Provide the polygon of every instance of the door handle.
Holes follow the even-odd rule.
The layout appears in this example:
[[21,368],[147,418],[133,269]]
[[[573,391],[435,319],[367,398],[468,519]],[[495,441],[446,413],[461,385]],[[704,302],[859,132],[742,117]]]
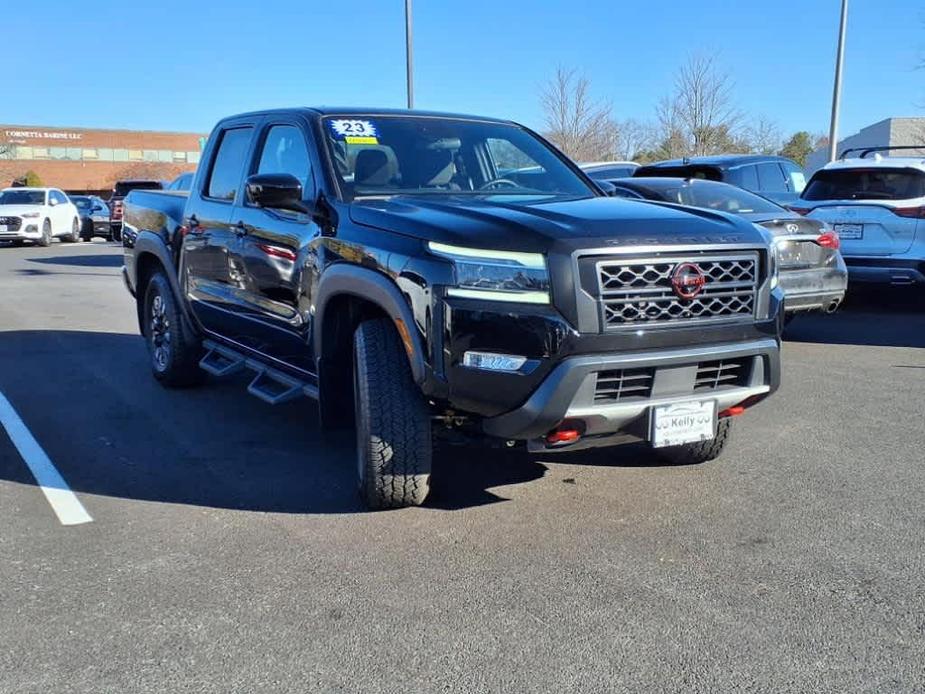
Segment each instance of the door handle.
[[232,228],[234,232],[238,237],[247,235],[248,231],[243,221],[238,221],[236,225]]

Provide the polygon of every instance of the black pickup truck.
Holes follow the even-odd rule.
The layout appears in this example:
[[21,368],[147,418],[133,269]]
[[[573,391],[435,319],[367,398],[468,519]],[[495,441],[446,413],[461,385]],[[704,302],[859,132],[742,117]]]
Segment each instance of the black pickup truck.
[[323,427],[356,427],[359,492],[372,509],[422,503],[428,492],[434,439],[443,436],[550,452],[644,440],[672,462],[701,462],[718,456],[728,437],[732,419],[778,388],[782,295],[777,285],[776,258],[764,233],[746,220],[664,203],[608,198],[581,170],[540,137],[516,123],[486,118],[411,111],[303,108],[250,113],[225,119],[213,131],[189,193],[133,190],[124,201],[125,281],[134,297],[154,376],[169,387],[197,384],[206,371],[217,377],[252,370],[249,392],[272,404],[304,396],[318,399]]

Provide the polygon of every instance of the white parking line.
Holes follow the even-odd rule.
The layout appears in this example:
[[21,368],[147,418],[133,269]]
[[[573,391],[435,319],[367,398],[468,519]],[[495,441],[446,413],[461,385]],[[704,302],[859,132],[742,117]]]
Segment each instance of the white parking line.
[[0,392],[0,421],[56,514],[63,525],[75,525],[89,522],[93,520],[76,496],[70,489],[60,474],[6,397]]

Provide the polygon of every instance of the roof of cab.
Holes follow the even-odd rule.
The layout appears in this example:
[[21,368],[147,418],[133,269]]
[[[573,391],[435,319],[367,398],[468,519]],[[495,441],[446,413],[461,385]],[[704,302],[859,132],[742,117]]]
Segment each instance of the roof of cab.
[[222,120],[252,116],[258,116],[300,113],[307,116],[351,116],[355,117],[394,116],[445,118],[484,121],[500,123],[513,123],[509,120],[476,115],[434,111],[371,107],[347,107],[318,106],[314,107],[296,107],[261,110],[238,114]]

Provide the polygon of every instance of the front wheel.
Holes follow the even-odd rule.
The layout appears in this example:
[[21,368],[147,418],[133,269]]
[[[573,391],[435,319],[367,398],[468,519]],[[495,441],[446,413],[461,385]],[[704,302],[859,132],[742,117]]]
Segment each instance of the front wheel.
[[394,326],[386,318],[363,322],[356,331],[354,338],[354,400],[357,442],[357,468],[360,494],[369,508],[378,509],[421,505],[429,491],[432,456],[431,425],[429,407],[413,380],[407,356]]
[[678,465],[689,465],[700,464],[714,459],[720,456],[729,438],[732,424],[731,418],[727,417],[718,420],[716,434],[714,438],[706,441],[684,444],[656,449],[657,453],[668,462]]
[[65,240],[69,242],[79,242],[81,238],[80,235],[80,225],[79,221],[76,217],[72,222],[70,234],[65,237]]
[[37,244],[43,247],[47,247],[51,245],[53,237],[52,233],[52,229],[50,220],[47,219],[43,222],[42,235]]
[[202,381],[204,373],[198,367],[202,349],[200,341],[189,333],[182,321],[176,301],[166,276],[161,272],[156,272],[150,279],[145,292],[143,309],[143,330],[150,357],[152,372],[157,380],[169,387],[183,387],[197,384]]

